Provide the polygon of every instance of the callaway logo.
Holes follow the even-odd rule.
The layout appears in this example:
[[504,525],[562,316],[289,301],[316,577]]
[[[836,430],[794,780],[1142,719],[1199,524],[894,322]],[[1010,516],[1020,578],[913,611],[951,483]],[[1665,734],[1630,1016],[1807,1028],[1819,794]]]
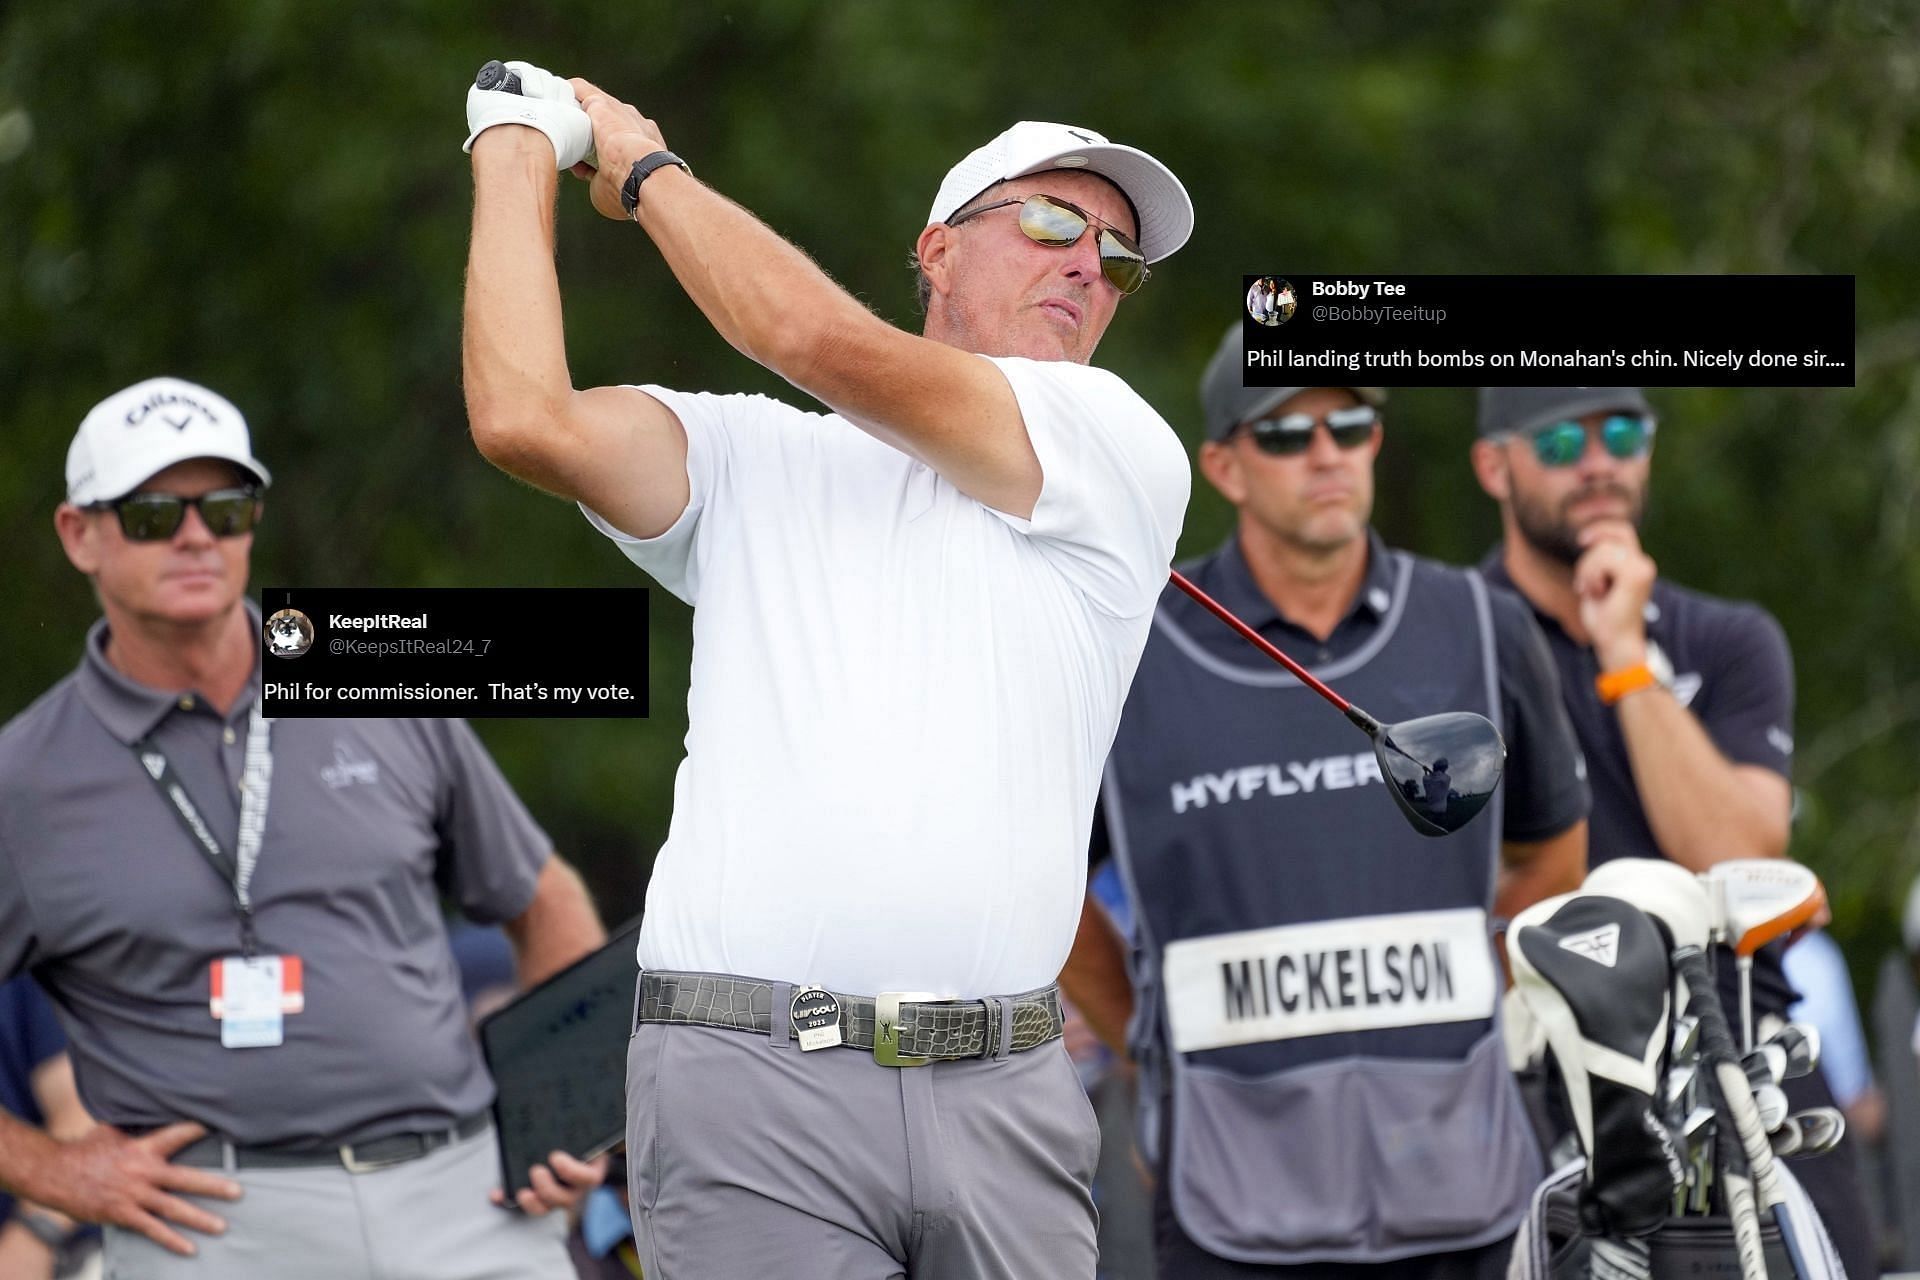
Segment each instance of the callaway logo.
[[321,779],[329,788],[337,790],[356,784],[373,785],[379,781],[379,768],[376,762],[356,753],[350,744],[344,740],[336,740],[333,763],[322,768],[320,772]]
[[1620,926],[1615,922],[1582,934],[1571,936],[1562,940],[1560,947],[1609,968],[1615,967],[1617,961]]
[[142,764],[154,779],[158,780],[166,767],[164,758],[156,753],[143,753],[140,758]]
[[187,411],[187,418],[182,421],[174,421],[172,417],[162,415],[168,425],[183,431],[192,421],[192,415],[197,412],[213,423],[220,422],[219,416],[209,407],[190,397],[167,391],[156,393],[129,411],[125,419],[125,425],[129,427],[137,426],[151,414],[158,412],[165,405],[180,405]]

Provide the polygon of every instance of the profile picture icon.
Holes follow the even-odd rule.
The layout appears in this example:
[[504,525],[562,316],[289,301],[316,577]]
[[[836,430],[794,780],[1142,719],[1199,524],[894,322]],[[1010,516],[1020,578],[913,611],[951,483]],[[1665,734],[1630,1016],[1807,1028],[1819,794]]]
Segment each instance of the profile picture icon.
[[1259,323],[1272,327],[1287,323],[1297,308],[1297,299],[1292,285],[1286,280],[1262,276],[1248,290],[1246,304],[1249,315]]
[[267,648],[272,655],[284,658],[298,657],[307,652],[315,637],[315,628],[310,618],[299,609],[285,607],[267,618],[264,629]]

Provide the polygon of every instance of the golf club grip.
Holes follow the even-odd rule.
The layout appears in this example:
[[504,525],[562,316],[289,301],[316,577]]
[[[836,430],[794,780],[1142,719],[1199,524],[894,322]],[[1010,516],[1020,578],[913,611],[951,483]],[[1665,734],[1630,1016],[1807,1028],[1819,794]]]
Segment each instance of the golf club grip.
[[[1721,1141],[1727,1163],[1723,1175],[1726,1200],[1744,1280],[1768,1280],[1749,1161],[1737,1111],[1728,1088],[1728,1076],[1720,1070],[1722,1062],[1732,1061],[1733,1044],[1729,1027],[1702,949],[1689,945],[1674,949],[1671,963],[1688,987],[1688,1013],[1698,1020],[1701,1063],[1709,1068],[1707,1086],[1723,1124],[1735,1130],[1739,1140],[1732,1144]],[[1734,1063],[1741,1085],[1746,1080]]]
[[491,60],[480,69],[476,76],[475,85],[482,90],[494,90],[518,94],[522,93],[522,84],[517,74],[508,69],[499,60]]
[[[1795,1276],[1807,1280],[1809,1275],[1794,1228],[1787,1213],[1770,1142],[1760,1122],[1750,1082],[1735,1046],[1717,989],[1700,948],[1689,946],[1674,950],[1673,965],[1688,985],[1690,1013],[1699,1019],[1702,1061],[1712,1066],[1714,1091],[1736,1136],[1752,1178],[1754,1193],[1775,1221]],[[1752,1224],[1754,1251],[1760,1251],[1757,1220]],[[1736,1236],[1740,1235],[1740,1222],[1735,1219]],[[1743,1270],[1746,1264],[1744,1243],[1742,1251]],[[1766,1275],[1762,1259],[1761,1274]]]

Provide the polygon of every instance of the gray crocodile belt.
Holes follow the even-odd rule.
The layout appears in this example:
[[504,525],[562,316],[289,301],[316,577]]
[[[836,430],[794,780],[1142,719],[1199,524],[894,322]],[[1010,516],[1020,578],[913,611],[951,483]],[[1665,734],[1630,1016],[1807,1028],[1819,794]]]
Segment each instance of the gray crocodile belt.
[[[944,999],[924,993],[884,992],[874,998],[830,993],[838,1006],[839,1045],[870,1051],[883,1066],[919,1066],[931,1061],[990,1057],[1034,1048],[1062,1036],[1063,1019],[1057,985],[1017,995],[964,1001]],[[698,1025],[766,1034],[773,1032],[774,984],[731,976],[647,970],[640,978],[635,1023]]]

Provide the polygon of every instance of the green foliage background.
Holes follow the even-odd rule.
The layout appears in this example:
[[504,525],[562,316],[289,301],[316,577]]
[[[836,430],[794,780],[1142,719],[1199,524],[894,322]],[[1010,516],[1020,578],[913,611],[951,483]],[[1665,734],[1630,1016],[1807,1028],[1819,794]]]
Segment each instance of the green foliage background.
[[[51,536],[66,444],[85,409],[111,389],[162,371],[206,382],[240,403],[278,480],[255,555],[256,585],[631,585],[631,566],[570,509],[492,471],[467,442],[458,377],[459,309],[470,193],[461,141],[463,89],[486,57],[518,56],[595,80],[650,113],[704,179],[758,212],[886,317],[914,324],[906,255],[945,166],[1017,117],[1081,122],[1165,157],[1183,176],[1201,213],[1196,239],[1123,309],[1099,354],[1196,442],[1195,377],[1235,306],[1243,272],[1834,272],[1858,274],[1858,389],[1656,392],[1664,420],[1647,544],[1673,579],[1766,604],[1783,621],[1798,657],[1800,821],[1793,850],[1828,878],[1841,935],[1862,968],[1892,939],[1902,893],[1920,863],[1920,383],[1915,249],[1920,232],[1920,24],[1910,3],[1375,3],[1182,6],[838,3],[560,5],[371,0],[15,0],[0,15],[0,717],[14,714],[72,666],[94,603]],[[650,722],[481,722],[481,731],[561,848],[582,864],[613,918],[635,911],[665,824],[684,723],[689,614],[656,590]],[[562,197],[560,264],[576,383],[652,380],[694,389],[787,391],[711,334],[639,232],[598,220],[572,183]],[[1392,541],[1457,561],[1478,558],[1497,527],[1467,468],[1471,392],[1411,389],[1392,402],[1376,520]],[[1225,504],[1198,489],[1181,552],[1209,549],[1229,527]]]

